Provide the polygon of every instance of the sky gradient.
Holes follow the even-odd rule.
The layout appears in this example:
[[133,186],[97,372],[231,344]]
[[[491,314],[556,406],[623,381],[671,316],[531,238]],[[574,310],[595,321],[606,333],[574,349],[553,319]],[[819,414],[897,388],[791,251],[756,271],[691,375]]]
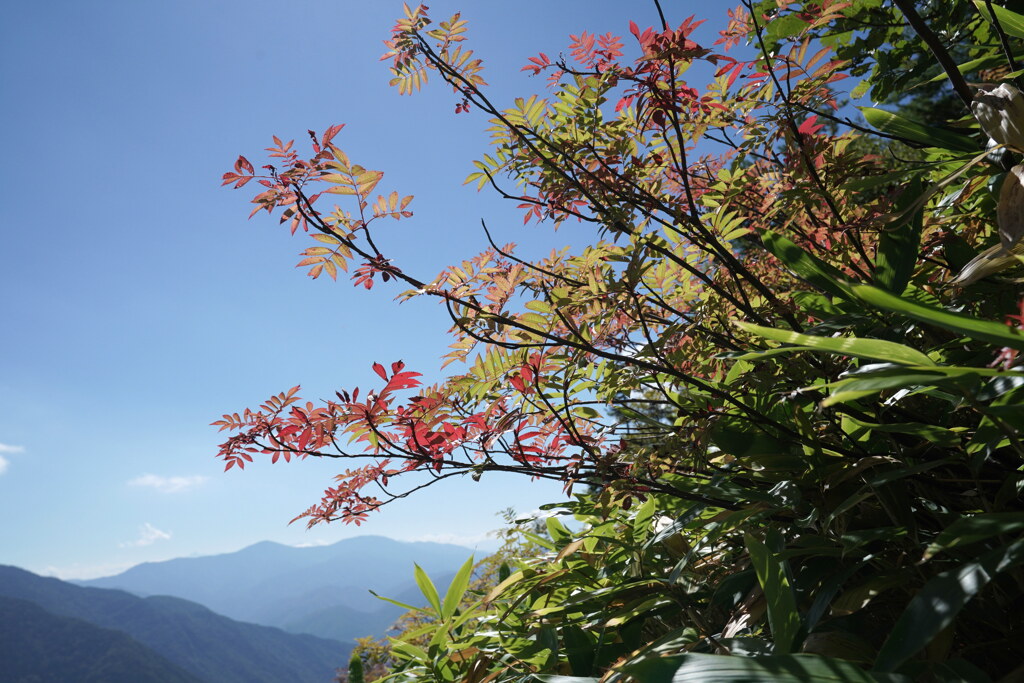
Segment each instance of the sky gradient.
[[[328,543],[365,532],[409,540],[445,540],[473,546],[500,523],[496,512],[510,506],[525,512],[559,497],[560,486],[498,477],[450,482],[387,508],[360,527],[336,524],[309,530],[286,522],[316,501],[339,467],[332,462],[260,463],[228,474],[214,456],[221,436],[208,423],[299,383],[310,400],[374,382],[371,363],[403,360],[430,383],[441,378],[439,361],[449,342],[444,309],[428,302],[392,303],[397,287],[379,285],[367,293],[345,281],[311,280],[294,265],[309,239],[294,238],[265,215],[246,221],[252,191],[221,189],[220,177],[241,153],[256,161],[274,134],[303,143],[306,130],[346,123],[336,141],[356,163],[386,172],[378,190],[413,194],[414,218],[386,226],[379,236],[384,252],[424,279],[486,247],[482,217],[501,242],[516,241],[528,256],[571,242],[574,228],[524,227],[515,206],[461,184],[486,149],[485,120],[476,114],[454,115],[451,91],[437,82],[409,98],[388,87],[387,63],[378,61],[401,3],[340,0],[177,0],[173,2],[43,0],[8,5],[0,31],[0,114],[8,161],[3,165],[0,258],[0,562],[64,578],[86,578],[114,573],[139,562],[232,551],[265,539],[294,545]],[[506,2],[430,2],[435,21],[462,9],[493,100],[503,104],[543,88],[519,69],[531,55],[565,50],[570,32],[627,33],[629,18],[648,26],[657,20],[653,4],[586,0]]]

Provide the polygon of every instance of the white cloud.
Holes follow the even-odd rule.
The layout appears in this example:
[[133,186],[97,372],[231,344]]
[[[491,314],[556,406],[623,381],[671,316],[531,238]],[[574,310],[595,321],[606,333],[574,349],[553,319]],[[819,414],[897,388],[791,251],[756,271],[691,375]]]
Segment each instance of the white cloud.
[[179,493],[202,485],[207,479],[207,477],[198,475],[190,476],[173,476],[167,477],[151,474],[145,474],[129,481],[128,485],[132,486],[147,487],[153,488],[162,493]]
[[320,547],[328,546],[332,544],[337,541],[333,541],[321,539],[319,539],[321,540],[307,541],[293,544],[289,547],[299,548]]
[[86,580],[114,575],[118,574],[131,567],[134,563],[117,563],[93,565],[84,565],[76,563],[69,566],[59,567],[50,565],[41,570],[36,572],[41,575],[54,577],[63,580]]
[[483,533],[468,535],[463,535],[452,533],[435,533],[397,539],[409,542],[430,542],[457,545],[468,548],[493,549],[500,545],[494,533],[489,531]]
[[171,537],[171,533],[163,531],[146,522],[140,528],[140,536],[136,541],[120,543],[120,547],[142,547],[150,545],[159,540],[169,540]]
[[[22,453],[26,450],[21,446],[0,443],[0,454],[15,454]],[[9,467],[10,461],[6,458],[0,455],[0,475],[4,474]]]

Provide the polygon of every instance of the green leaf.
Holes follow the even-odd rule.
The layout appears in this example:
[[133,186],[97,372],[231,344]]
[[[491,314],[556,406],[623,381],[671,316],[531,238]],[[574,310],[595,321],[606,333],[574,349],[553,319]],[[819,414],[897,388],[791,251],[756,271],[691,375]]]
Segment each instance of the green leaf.
[[1024,538],[1011,544],[987,553],[974,561],[938,575],[926,584],[914,597],[889,634],[878,655],[874,669],[881,672],[893,671],[909,658],[929,644],[939,633],[950,625],[964,605],[987,585],[996,574],[1016,566],[1024,562]]
[[403,641],[393,641],[391,644],[391,649],[401,655],[409,659],[421,661],[429,661],[430,658],[426,651],[410,643]]
[[941,327],[969,337],[1024,351],[1024,333],[1001,323],[988,321],[924,305],[895,296],[877,288],[865,285],[853,285],[850,290],[858,299],[882,309],[902,314],[925,323]]
[[795,13],[782,15],[766,24],[766,32],[770,41],[774,42],[797,35],[808,27],[808,22],[803,19]]
[[[887,290],[898,295],[904,291],[910,280],[917,260],[923,225],[923,206],[905,220],[895,225],[886,226],[881,232],[878,243],[875,264],[875,281]],[[916,178],[906,186],[897,210],[904,211],[914,204],[923,191],[920,180]]]
[[711,431],[711,441],[725,453],[738,457],[753,457],[765,455],[774,455],[790,451],[788,444],[766,433],[744,420],[724,418],[716,421]]
[[915,349],[897,343],[881,340],[851,337],[821,337],[761,326],[743,322],[734,322],[742,329],[758,336],[780,342],[799,345],[804,348],[878,361],[914,366],[934,366],[935,364],[928,356]]
[[765,231],[759,234],[766,249],[797,275],[820,290],[841,298],[851,299],[843,274],[837,269],[805,251],[784,236]]
[[[993,53],[969,61],[959,65],[957,65],[957,69],[961,74],[965,74],[975,70],[1005,63],[1005,56],[1000,53]],[[927,83],[935,83],[948,79],[947,73],[943,72],[925,82]],[[1016,55],[1015,58],[1022,59],[1022,55]]]
[[404,609],[412,611],[420,612],[424,611],[422,609],[378,594],[374,590],[368,591],[375,597],[383,601],[388,602]]
[[645,538],[651,529],[651,522],[656,511],[656,499],[652,496],[647,499],[637,510],[632,523],[633,533],[634,537],[638,537]]
[[979,144],[970,138],[946,130],[925,125],[891,112],[873,107],[861,107],[860,109],[867,122],[876,129],[882,132],[900,137],[923,145],[927,147],[935,147],[954,151],[975,152],[979,149]]
[[941,532],[928,547],[925,552],[925,560],[930,558],[941,551],[981,541],[1000,534],[1014,534],[1024,529],[1024,512],[1010,512],[1008,513],[984,513],[958,519]]
[[868,673],[852,662],[806,654],[745,657],[691,653],[674,657],[647,660],[622,668],[624,672],[645,683],[808,683],[825,682],[848,683],[909,683],[910,679],[903,676]]
[[472,555],[462,566],[456,574],[448,588],[440,611],[442,620],[449,620],[454,614],[468,587],[474,564],[474,559]]
[[441,606],[439,596],[435,586],[427,574],[418,564],[414,564],[414,572],[415,580],[425,598],[433,609],[440,615],[441,613]]
[[553,516],[549,516],[545,518],[545,525],[549,535],[554,542],[558,543],[569,540],[573,534],[564,526],[560,520]]
[[786,653],[792,650],[796,636],[801,627],[801,619],[796,607],[796,599],[785,573],[783,563],[770,551],[766,545],[747,532],[744,536],[747,548],[767,602],[768,616],[774,642],[778,651]]
[[[1024,17],[1022,15],[993,4],[992,8],[998,21],[1000,26],[1006,34],[1019,38],[1024,38]],[[988,4],[983,0],[974,0],[974,3],[978,10],[990,23],[994,23],[988,8]]]
[[875,424],[876,423],[863,422],[852,417],[847,417],[848,422],[870,431],[890,433],[896,433],[911,434],[940,447],[951,448],[960,444],[960,437],[954,432],[940,426],[914,422],[910,423]]

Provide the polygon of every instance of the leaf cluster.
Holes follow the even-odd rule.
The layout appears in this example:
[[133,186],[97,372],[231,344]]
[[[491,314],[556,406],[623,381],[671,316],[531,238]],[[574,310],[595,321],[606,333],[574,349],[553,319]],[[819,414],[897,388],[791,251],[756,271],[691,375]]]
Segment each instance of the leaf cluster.
[[[732,10],[717,42],[698,44],[696,20],[628,30],[632,37],[575,35],[567,58],[533,57],[524,69],[547,76],[547,90],[500,107],[485,94],[481,63],[464,48],[466,22],[458,15],[434,27],[424,7],[407,8],[388,42],[397,88],[410,93],[434,73],[456,91],[457,109],[486,115],[493,145],[466,181],[515,201],[529,221],[557,226],[571,220],[594,230],[590,245],[528,262],[490,238],[491,248],[430,278],[392,262],[376,239],[377,217],[407,218],[399,193],[369,199],[382,174],[352,164],[331,141],[340,128],[314,140],[309,160],[278,140],[270,155],[286,160],[286,170],[272,168],[255,203],[337,247],[312,246],[301,265],[330,271],[358,254],[357,285],[394,280],[410,288],[398,296],[438,298],[451,318],[453,375],[429,388],[400,362],[373,366],[383,385],[368,392],[339,390],[336,400],[302,404],[295,389],[215,423],[233,433],[219,453],[230,469],[254,458],[328,457],[356,461],[303,517],[310,523],[364,520],[369,512],[442,480],[507,472],[563,482],[575,502],[555,505],[545,535],[530,534],[522,559],[504,561],[490,590],[471,585],[472,562],[466,563],[443,597],[422,570],[415,574],[428,606],[414,611],[424,618],[391,645],[394,680],[486,681],[885,680],[996,681],[1020,666],[1014,646],[1021,636],[1024,421],[1024,292],[1010,270],[965,279],[963,269],[999,248],[1000,187],[1014,150],[993,151],[967,109],[980,80],[1014,80],[1024,35],[1024,15],[985,0],[939,3],[770,0]],[[942,105],[925,118],[908,101],[937,84],[958,99],[962,112]],[[858,123],[839,104],[859,90],[898,108],[865,107]],[[242,158],[224,181],[244,186],[254,169]],[[335,194],[354,202],[352,210],[322,206]],[[1000,267],[1018,264],[1013,254],[1001,254]]]

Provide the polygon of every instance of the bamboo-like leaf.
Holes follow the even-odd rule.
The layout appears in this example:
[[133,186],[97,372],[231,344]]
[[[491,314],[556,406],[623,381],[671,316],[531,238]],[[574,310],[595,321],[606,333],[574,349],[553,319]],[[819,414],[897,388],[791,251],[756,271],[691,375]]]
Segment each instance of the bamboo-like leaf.
[[511,574],[491,590],[485,598],[485,602],[491,602],[495,599],[508,587],[529,578],[536,576],[536,570],[520,570]]
[[963,335],[1024,351],[1024,333],[1003,324],[984,320],[920,304],[888,293],[868,285],[855,285],[851,289],[855,297],[865,302],[882,309],[902,314],[928,324],[936,325]]
[[368,591],[375,597],[381,600],[395,605],[404,609],[418,612],[422,612],[422,609],[378,594],[372,590]]
[[[916,264],[923,226],[923,206],[909,215],[907,219],[898,224],[886,226],[881,232],[878,243],[875,264],[875,281],[887,290],[897,295],[902,293],[909,282]],[[924,192],[919,179],[915,178],[905,189],[902,202],[897,210],[903,211],[913,205]]]
[[[970,60],[957,66],[957,70],[962,74],[966,74],[973,71],[998,65],[1005,63],[1006,58],[1003,54],[992,52],[976,59]],[[935,83],[943,81],[949,78],[944,71],[925,82],[928,83]],[[1015,55],[1016,60],[1024,59],[1024,55]],[[985,0],[982,0],[983,5]],[[997,15],[999,14],[997,9]]]
[[851,298],[842,273],[837,269],[805,251],[787,238],[764,230],[760,235],[762,242],[766,249],[797,275],[819,289],[835,296],[847,299]]
[[747,548],[767,602],[768,616],[774,642],[778,651],[786,654],[792,650],[796,636],[801,627],[801,620],[796,605],[796,598],[787,578],[781,561],[758,539],[748,533],[744,535]]
[[456,574],[448,588],[440,611],[442,620],[448,620],[453,616],[468,587],[474,564],[474,558],[471,556],[462,566]]
[[441,615],[441,605],[439,596],[435,586],[427,574],[418,564],[414,564],[414,574],[415,580],[425,598],[437,614]]
[[869,124],[879,131],[898,136],[923,145],[927,147],[935,147],[954,151],[973,152],[979,150],[979,144],[970,138],[943,129],[925,125],[891,112],[871,107],[861,107],[860,110]]
[[[1024,38],[1024,15],[1022,15],[999,6],[992,3],[991,7],[999,24],[1003,31],[1009,35],[1019,38]],[[982,0],[974,0],[974,3],[980,13],[991,23],[994,21],[989,11],[989,4]]]
[[822,337],[773,328],[765,327],[743,322],[734,323],[748,332],[764,338],[785,343],[798,345],[804,348],[871,360],[914,366],[934,366],[935,364],[928,356],[910,347],[889,341],[852,337]]
[[960,438],[957,433],[940,426],[916,422],[908,423],[879,424],[863,422],[852,417],[847,417],[848,422],[863,428],[867,431],[910,434],[942,447],[954,447],[960,444]]
[[854,400],[886,390],[914,387],[945,387],[960,381],[968,380],[978,376],[962,373],[952,374],[944,373],[945,368],[927,369],[921,368],[920,371],[910,371],[903,373],[887,373],[876,376],[859,375],[830,384],[832,392],[829,397],[823,400],[821,405],[825,407]]
[[928,547],[925,552],[925,560],[944,550],[977,542],[1002,534],[1016,534],[1024,529],[1024,512],[1008,512],[1006,513],[984,513],[958,519],[941,532]]
[[624,668],[623,672],[631,675],[635,680],[650,683],[815,683],[823,682],[850,683],[910,683],[910,679],[905,676],[867,672],[852,662],[809,654],[754,656],[730,656],[693,653],[680,656],[651,659]]
[[958,568],[940,574],[927,583],[913,598],[890,632],[877,657],[874,669],[881,672],[892,672],[909,658],[925,647],[943,630],[949,626],[966,603],[985,587],[996,574],[1024,563],[1024,538],[1011,544],[984,554],[975,561],[966,563]]

